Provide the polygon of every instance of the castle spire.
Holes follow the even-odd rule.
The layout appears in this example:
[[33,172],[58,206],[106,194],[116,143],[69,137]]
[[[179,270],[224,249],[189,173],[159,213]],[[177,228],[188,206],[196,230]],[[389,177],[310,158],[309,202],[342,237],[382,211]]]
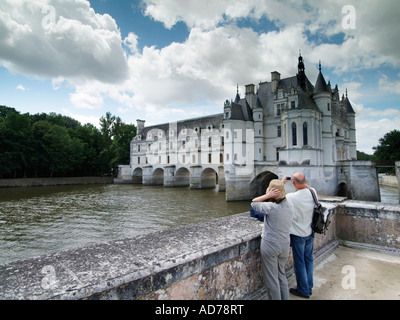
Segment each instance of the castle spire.
[[235,99],[235,101],[233,102],[238,103],[240,101],[239,88],[238,83],[237,86],[237,93]]
[[305,89],[306,82],[305,69],[305,68],[302,56],[301,55],[301,50],[300,53],[298,60],[298,73],[297,75],[298,83],[303,90]]

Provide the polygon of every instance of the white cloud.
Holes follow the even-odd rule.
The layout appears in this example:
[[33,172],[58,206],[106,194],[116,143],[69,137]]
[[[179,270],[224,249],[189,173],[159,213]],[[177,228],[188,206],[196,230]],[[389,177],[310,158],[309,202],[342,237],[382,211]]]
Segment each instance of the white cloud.
[[26,91],[27,89],[21,84],[20,84],[15,88],[18,90],[22,91]]
[[[331,68],[338,76],[350,75],[339,88],[343,94],[346,87],[357,114],[358,145],[376,145],[381,133],[382,124],[391,129],[400,118],[395,108],[379,111],[364,106],[369,102],[364,100],[363,81],[355,76],[360,69],[377,68],[383,65],[395,68],[400,67],[400,33],[397,14],[400,8],[399,0],[364,0],[360,2],[345,0],[320,1],[316,0],[217,0],[143,0],[146,14],[171,29],[180,20],[189,27],[189,36],[184,43],[173,43],[163,48],[144,47],[142,52],[138,52],[138,38],[133,29],[124,40],[115,20],[107,14],[96,14],[87,0],[64,1],[60,0],[15,1],[1,0],[0,19],[0,63],[13,72],[53,79],[52,84],[55,90],[67,84],[76,89],[70,95],[70,99],[75,108],[96,110],[105,106],[105,101],[116,101],[120,112],[137,113],[155,123],[163,122],[206,114],[222,112],[223,100],[234,98],[238,82],[242,96],[244,84],[270,81],[270,71],[279,71],[283,77],[296,75],[297,69],[297,57],[299,48],[306,62],[306,73],[311,81],[316,80],[317,72],[316,65],[321,58],[324,68]],[[236,21],[242,19],[257,20],[264,16],[278,27],[275,31],[256,32],[250,29],[236,27]],[[341,26],[343,5],[353,5],[356,10],[356,30],[346,30]],[[400,95],[400,81],[390,81],[384,74],[379,81],[379,90]],[[343,41],[334,43],[331,38],[343,34]],[[377,119],[381,119],[380,127],[373,131],[367,129],[376,127]]]
[[394,81],[396,80],[389,80],[387,75],[382,75],[380,79],[379,80],[379,86],[380,90],[391,93],[394,93],[400,95],[400,80]]
[[74,113],[67,109],[63,108],[62,111],[65,115],[75,119],[81,123],[81,124],[85,124],[89,123],[99,128],[100,127],[99,122],[99,117],[95,116],[91,116],[83,115],[78,113]]
[[0,41],[2,45],[0,52],[0,63],[13,72],[45,78],[54,78],[63,77],[71,81],[96,79],[108,83],[112,83],[120,81],[127,77],[127,63],[125,53],[121,46],[121,35],[115,21],[108,14],[102,15],[96,14],[87,0],[66,1],[58,0],[40,0],[36,1],[22,0],[18,1],[2,0],[0,12]]
[[97,90],[93,87],[89,88],[88,86],[84,87],[79,87],[77,88],[75,93],[71,93],[70,95],[70,99],[74,106],[81,109],[87,109],[92,110],[101,109],[103,106],[103,98],[100,91]]

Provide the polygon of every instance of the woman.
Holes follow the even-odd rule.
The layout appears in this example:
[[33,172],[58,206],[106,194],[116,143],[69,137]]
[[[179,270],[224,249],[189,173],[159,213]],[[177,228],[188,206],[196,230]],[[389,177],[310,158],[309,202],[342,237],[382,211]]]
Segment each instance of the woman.
[[[293,205],[286,200],[286,192],[283,184],[281,180],[272,180],[270,183],[265,195],[253,199],[251,206],[257,211],[265,213],[261,245],[261,257],[264,281],[267,289],[267,293],[270,299],[275,300],[289,300],[289,294],[288,283],[285,271],[285,265],[289,256],[290,246],[290,232],[293,216]],[[263,201],[269,200],[268,203]]]

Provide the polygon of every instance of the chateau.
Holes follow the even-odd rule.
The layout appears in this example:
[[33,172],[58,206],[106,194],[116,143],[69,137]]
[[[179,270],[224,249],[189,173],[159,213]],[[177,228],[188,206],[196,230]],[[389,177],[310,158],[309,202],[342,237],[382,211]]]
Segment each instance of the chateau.
[[[298,61],[298,73],[294,76],[283,79],[278,71],[271,72],[271,81],[260,82],[257,87],[253,84],[245,85],[245,97],[240,97],[238,87],[235,100],[226,100],[223,107],[223,113],[209,116],[153,126],[145,128],[145,121],[137,120],[137,136],[131,141],[131,166],[120,166],[118,181],[148,185],[163,185],[167,187],[214,188],[217,184],[219,191],[225,191],[227,200],[247,200],[264,192],[270,180],[299,171],[304,172],[309,183],[321,193],[327,195],[338,195],[365,200],[376,200],[379,195],[375,169],[368,163],[356,161],[356,138],[355,113],[346,93],[340,96],[337,85],[333,88],[325,82],[320,63],[318,76],[314,86],[306,76],[303,58],[300,54]],[[368,191],[360,185],[358,178],[363,177],[363,183],[372,186]]]

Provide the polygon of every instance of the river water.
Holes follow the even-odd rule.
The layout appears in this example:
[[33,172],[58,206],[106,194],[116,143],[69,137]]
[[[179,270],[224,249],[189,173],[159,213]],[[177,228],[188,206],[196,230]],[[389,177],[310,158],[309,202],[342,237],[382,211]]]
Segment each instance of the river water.
[[[148,187],[139,185],[92,185],[90,186],[70,186],[23,188],[0,189],[0,265],[14,261],[54,252],[122,238],[127,238],[188,224],[197,223],[248,211],[249,207],[249,201],[225,202],[225,193],[220,193],[215,190],[192,190],[185,188]],[[381,187],[382,202],[398,203],[397,189]],[[153,240],[157,240],[156,233]]]
[[75,248],[106,241],[132,237],[173,227],[206,221],[248,211],[249,207],[249,201],[231,202],[225,202],[225,193],[218,192],[214,189],[204,190],[192,190],[185,188],[148,187],[139,185],[92,185],[90,186],[67,186],[24,188],[0,189],[0,265],[18,260],[67,249]]

